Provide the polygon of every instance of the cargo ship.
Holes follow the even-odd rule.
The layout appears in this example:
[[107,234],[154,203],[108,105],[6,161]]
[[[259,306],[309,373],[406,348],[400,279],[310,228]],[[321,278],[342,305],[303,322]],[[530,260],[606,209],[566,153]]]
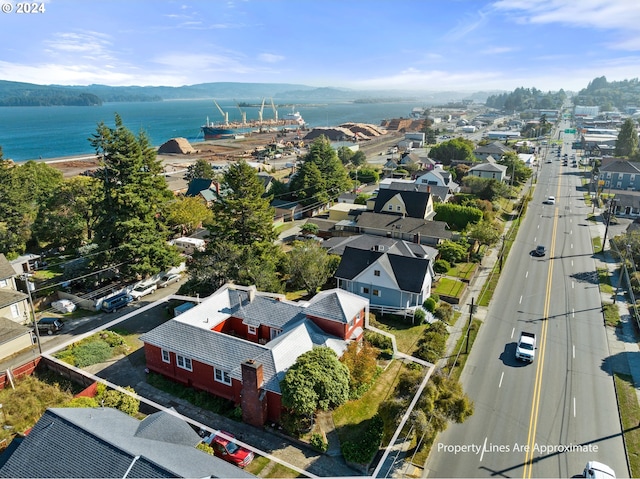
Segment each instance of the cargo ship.
[[247,121],[245,113],[241,109],[242,115],[242,122],[229,122],[227,112],[223,111],[214,99],[214,103],[224,119],[224,122],[214,123],[209,121],[208,116],[205,124],[200,127],[205,140],[227,138],[234,135],[247,133],[253,131],[259,132],[272,130],[281,127],[285,127],[300,128],[305,126],[305,122],[300,113],[292,109],[291,113],[286,114],[283,118],[279,119],[277,110],[272,99],[271,104],[274,114],[274,118],[265,120],[262,118],[265,100],[263,99],[262,105],[258,113],[260,119],[256,120]]

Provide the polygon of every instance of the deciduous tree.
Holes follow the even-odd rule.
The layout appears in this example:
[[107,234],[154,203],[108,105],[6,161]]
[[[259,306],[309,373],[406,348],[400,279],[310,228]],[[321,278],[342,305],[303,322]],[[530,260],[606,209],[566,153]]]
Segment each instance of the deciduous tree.
[[631,158],[637,155],[638,151],[638,133],[636,123],[630,118],[626,118],[617,137],[614,155],[617,157],[624,157]]

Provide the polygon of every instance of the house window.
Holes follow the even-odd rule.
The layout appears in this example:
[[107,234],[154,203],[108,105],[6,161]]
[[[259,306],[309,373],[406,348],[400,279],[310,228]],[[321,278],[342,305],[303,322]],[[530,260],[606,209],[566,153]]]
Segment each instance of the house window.
[[282,330],[280,329],[270,329],[270,339],[273,339],[282,333]]
[[633,175],[630,175],[630,182],[633,182],[631,183],[635,182],[635,174],[631,174]]
[[378,296],[379,298],[380,294],[380,291],[376,289],[373,289],[373,294],[374,296]]
[[622,183],[623,182],[619,181],[618,180],[616,188],[622,188]]
[[256,328],[257,327],[252,326],[248,326],[248,333],[252,335],[255,335],[257,333]]
[[606,174],[606,178],[609,179],[611,179],[611,172],[607,172]]
[[396,208],[397,211],[401,211],[401,206],[399,205],[397,205]]
[[374,276],[380,276],[380,270],[374,270]]
[[391,205],[388,205],[388,209],[389,211],[393,211],[393,205],[389,204]]
[[363,287],[362,290],[363,294],[369,294],[369,288],[367,287]]
[[10,307],[11,313],[13,318],[17,318],[19,315],[19,308],[17,304],[12,304]]
[[176,355],[178,368],[179,367],[185,369],[189,371],[192,371],[192,363],[191,359],[180,355]]
[[228,385],[231,385],[231,381],[230,376],[228,372],[217,368],[215,368],[214,371],[214,377],[215,381]]
[[169,351],[162,349],[161,351],[162,357],[162,361],[166,363],[171,363],[171,360]]
[[0,280],[0,287],[4,288],[8,286],[8,284],[7,280],[3,279],[4,280]]

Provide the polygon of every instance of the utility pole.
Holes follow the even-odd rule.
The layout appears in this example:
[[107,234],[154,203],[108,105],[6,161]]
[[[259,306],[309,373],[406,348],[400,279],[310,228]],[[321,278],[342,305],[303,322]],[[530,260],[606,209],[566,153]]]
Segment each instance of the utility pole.
[[605,248],[607,235],[611,218],[614,207],[617,202],[616,198],[612,198],[608,201],[610,201],[608,211],[606,224],[604,236],[602,246],[601,252],[603,253]]
[[468,354],[469,338],[470,330],[472,325],[473,315],[476,309],[476,307],[474,304],[474,299],[473,297],[471,298],[470,311],[469,324],[467,328],[466,334],[465,349],[465,354]]
[[25,282],[26,288],[27,290],[30,307],[31,312],[32,322],[35,332],[37,340],[39,354],[42,355],[42,350],[40,337],[38,328],[36,320],[35,310],[33,304],[29,280],[26,274],[21,277]]

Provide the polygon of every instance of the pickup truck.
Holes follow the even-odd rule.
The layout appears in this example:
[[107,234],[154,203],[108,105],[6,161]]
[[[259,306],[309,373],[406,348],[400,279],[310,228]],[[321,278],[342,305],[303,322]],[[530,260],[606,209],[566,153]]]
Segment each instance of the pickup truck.
[[521,332],[519,340],[516,347],[516,351],[515,355],[517,359],[529,362],[533,362],[535,357],[536,341],[536,337],[534,333],[525,332]]

